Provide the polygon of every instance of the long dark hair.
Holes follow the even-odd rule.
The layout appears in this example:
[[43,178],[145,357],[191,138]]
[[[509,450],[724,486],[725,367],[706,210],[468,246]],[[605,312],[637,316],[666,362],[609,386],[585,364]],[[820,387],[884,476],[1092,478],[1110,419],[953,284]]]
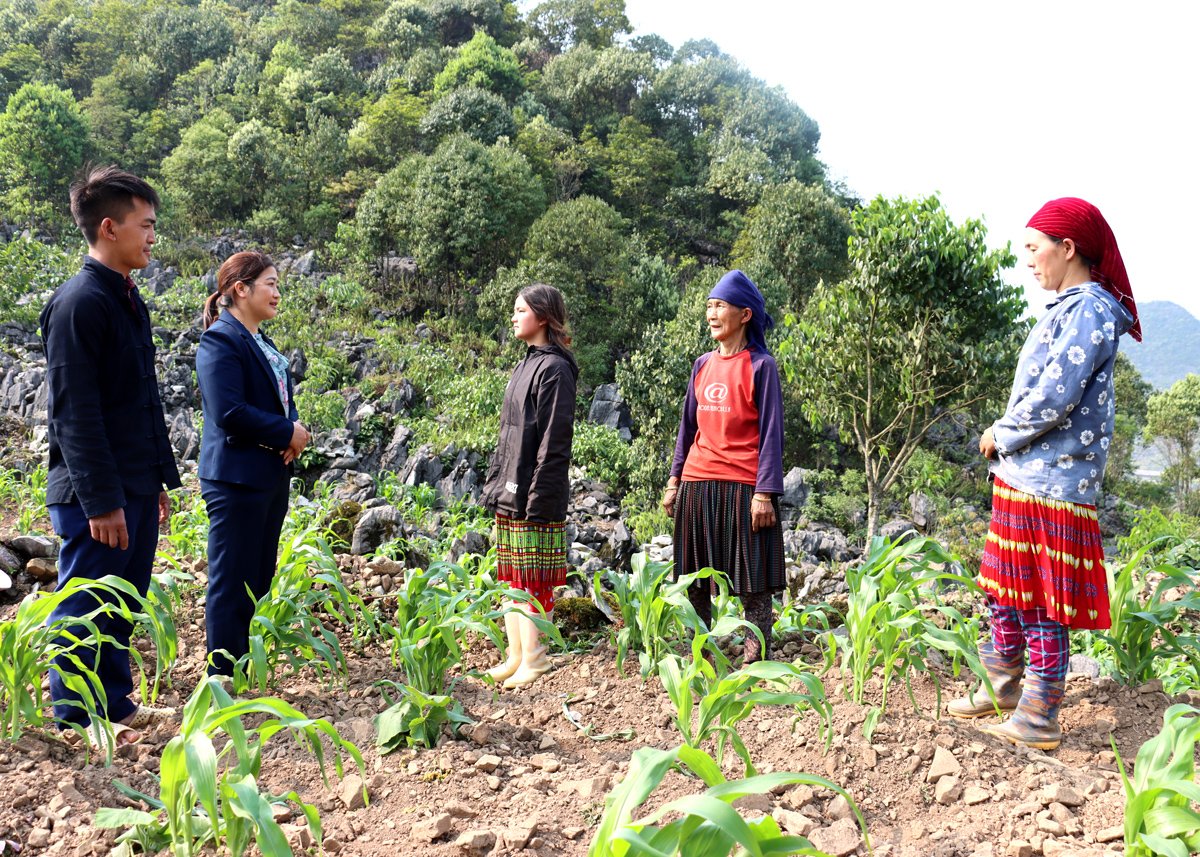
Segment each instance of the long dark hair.
[[233,301],[231,292],[236,283],[243,282],[252,288],[255,281],[267,269],[275,266],[271,258],[261,251],[242,251],[232,255],[220,266],[217,276],[217,290],[207,298],[204,305],[203,322],[205,330],[218,318],[222,308],[231,306]]
[[568,330],[568,316],[563,296],[557,288],[543,283],[535,283],[520,290],[519,296],[539,320],[547,321],[547,335],[549,342],[569,352],[572,340]]

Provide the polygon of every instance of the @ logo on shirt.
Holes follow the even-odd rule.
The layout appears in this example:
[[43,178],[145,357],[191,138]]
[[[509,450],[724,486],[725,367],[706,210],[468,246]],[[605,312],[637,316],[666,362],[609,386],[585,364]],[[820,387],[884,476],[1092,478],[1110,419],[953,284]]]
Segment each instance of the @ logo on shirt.
[[706,400],[714,404],[718,404],[724,401],[729,395],[729,390],[727,385],[723,383],[713,383],[706,386],[703,393]]

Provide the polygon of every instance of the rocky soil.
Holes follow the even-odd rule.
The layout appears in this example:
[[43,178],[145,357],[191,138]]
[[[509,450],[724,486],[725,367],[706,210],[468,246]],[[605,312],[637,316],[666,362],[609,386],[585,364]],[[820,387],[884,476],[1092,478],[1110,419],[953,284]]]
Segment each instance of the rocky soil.
[[[555,670],[522,692],[496,692],[462,672],[489,665],[497,656],[482,642],[470,650],[451,691],[477,723],[460,741],[445,737],[438,748],[379,755],[374,746],[372,718],[386,706],[372,683],[397,676],[383,649],[354,654],[346,686],[323,687],[307,674],[283,676],[275,693],[310,715],[328,718],[364,752],[365,770],[324,786],[315,762],[283,735],[272,741],[263,764],[263,785],[278,794],[295,790],[321,810],[325,852],[350,855],[584,855],[603,809],[604,796],[626,771],[632,752],[641,746],[674,747],[678,742],[669,701],[656,679],[642,683],[631,660],[627,676],[618,675],[613,647],[602,633],[590,648],[555,655]],[[898,689],[870,743],[863,738],[864,708],[846,701],[839,676],[830,672],[824,679],[834,712],[833,746],[826,752],[817,716],[760,708],[739,727],[760,770],[815,772],[844,785],[862,808],[875,854],[967,857],[1110,853],[1120,851],[1123,796],[1109,739],[1112,735],[1126,761],[1160,728],[1162,713],[1171,702],[1157,683],[1130,689],[1080,674],[1071,675],[1062,721],[1066,735],[1062,748],[1049,754],[1010,747],[977,731],[972,724],[934,717],[938,690],[926,676],[914,678],[919,713]],[[149,792],[167,734],[155,734],[119,755],[110,769],[91,764],[53,735],[34,731],[0,750],[0,839],[23,844],[23,854],[110,855],[115,835],[90,824],[96,808],[131,805],[113,786],[117,780]],[[866,854],[866,848],[843,799],[801,786],[739,803],[745,815],[772,814],[787,831],[803,834],[832,855]],[[179,706],[200,679],[203,654],[202,608],[192,604],[180,625],[181,659],[165,701]],[[697,782],[672,773],[645,808],[699,789]],[[0,598],[0,617],[12,614],[14,598],[34,582],[21,570]],[[312,841],[300,815],[284,820],[295,845]],[[784,649],[812,659],[816,648],[793,639]],[[941,675],[943,700],[965,686]],[[726,775],[741,776],[729,753]],[[366,785],[370,804],[362,806],[360,785]]]

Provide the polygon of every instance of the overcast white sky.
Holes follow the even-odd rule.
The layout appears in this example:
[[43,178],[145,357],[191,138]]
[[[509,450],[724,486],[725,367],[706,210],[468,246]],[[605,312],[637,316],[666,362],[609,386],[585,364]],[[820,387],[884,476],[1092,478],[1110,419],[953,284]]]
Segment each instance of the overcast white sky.
[[[710,38],[768,84],[781,86],[821,127],[820,155],[832,174],[867,200],[878,194],[916,196],[938,192],[955,220],[982,216],[995,246],[1010,240],[1020,259],[1024,224],[1045,200],[1078,195],[1098,205],[1115,232],[1138,301],[1171,300],[1200,318],[1200,281],[1195,262],[1200,244],[1200,177],[1198,133],[1200,78],[1200,4],[1152,1],[1137,3],[1008,0],[1004,2],[787,2],[783,0],[625,0],[635,35],[658,33],[675,47],[692,38]],[[1026,288],[1035,313],[1045,304],[1021,262],[1006,278]]]

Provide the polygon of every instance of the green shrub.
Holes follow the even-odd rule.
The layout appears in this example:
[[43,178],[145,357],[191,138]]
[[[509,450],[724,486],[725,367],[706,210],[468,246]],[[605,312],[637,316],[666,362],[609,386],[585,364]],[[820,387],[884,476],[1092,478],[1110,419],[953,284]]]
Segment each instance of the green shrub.
[[311,431],[327,431],[345,426],[345,401],[340,393],[334,390],[330,390],[320,393],[311,393],[305,388],[296,393],[295,402],[300,419]]
[[822,470],[814,474],[812,487],[802,511],[807,520],[833,524],[849,534],[862,533],[865,524],[867,502],[865,474],[861,469],[851,468],[838,474],[831,470]]
[[0,320],[11,320],[35,325],[43,303],[39,296],[58,287],[77,271],[79,253],[44,244],[36,240],[18,237],[5,244],[0,244]]
[[623,493],[628,486],[631,473],[634,467],[634,461],[630,444],[622,439],[617,430],[585,421],[576,422],[571,460],[584,470],[590,478],[603,483],[613,492]]

